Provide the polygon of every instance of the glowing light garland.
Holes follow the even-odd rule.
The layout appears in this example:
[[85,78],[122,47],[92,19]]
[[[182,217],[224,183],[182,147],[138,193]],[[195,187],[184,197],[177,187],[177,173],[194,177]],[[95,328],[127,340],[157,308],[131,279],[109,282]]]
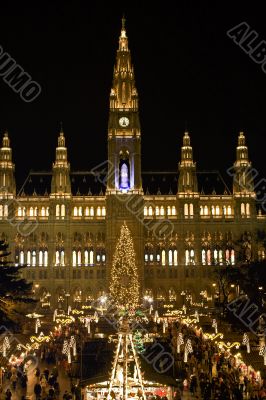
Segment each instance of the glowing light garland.
[[266,346],[264,345],[260,347],[259,354],[260,355],[264,357],[264,365],[266,365]]
[[212,341],[218,338],[223,339],[224,335],[221,333],[216,333],[218,334],[212,333],[214,334],[204,333],[204,337],[207,339],[210,339]]
[[10,349],[10,345],[9,338],[6,336],[4,339],[3,343],[0,349],[1,353],[2,351],[3,357],[4,357],[8,356],[7,355],[6,351],[9,349]]
[[188,339],[185,345],[184,358],[184,362],[187,362],[188,360],[188,355],[189,353],[193,353],[193,349],[192,346],[191,341],[192,340]]
[[246,345],[247,351],[247,353],[250,353],[250,348],[249,337],[247,333],[244,333],[243,338],[243,345]]
[[215,330],[215,334],[219,333],[218,332],[218,325],[216,319],[213,319],[212,324],[212,326]]
[[222,341],[218,342],[216,342],[219,348],[223,348],[223,347],[229,350],[235,347],[237,350],[240,346],[240,343],[238,342],[234,342],[232,343],[228,342],[226,343]]
[[135,254],[133,242],[131,234],[125,222],[121,227],[120,236],[117,243],[112,264],[111,273],[110,292],[117,306],[125,308],[131,307],[135,308],[139,303],[140,294],[139,293],[140,288],[138,272],[136,262],[136,254]]
[[184,345],[184,342],[183,335],[180,331],[177,337],[177,353],[180,353],[180,347],[183,343]]

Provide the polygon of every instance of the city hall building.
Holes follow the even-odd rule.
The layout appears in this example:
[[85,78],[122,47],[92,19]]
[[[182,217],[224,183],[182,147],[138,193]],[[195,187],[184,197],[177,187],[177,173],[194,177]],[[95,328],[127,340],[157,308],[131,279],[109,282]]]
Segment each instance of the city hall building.
[[0,155],[0,231],[2,238],[8,241],[15,263],[27,265],[23,272],[25,278],[34,282],[35,291],[40,297],[43,307],[89,304],[107,292],[113,255],[122,224],[126,222],[132,234],[142,288],[143,297],[159,302],[181,301],[185,293],[193,295],[193,299],[200,299],[200,294],[213,295],[213,269],[229,265],[236,266],[241,263],[265,258],[265,226],[266,218],[257,205],[252,169],[244,134],[240,132],[236,146],[236,160],[229,172],[231,185],[226,184],[219,172],[201,173],[197,171],[189,132],[184,133],[178,170],[171,172],[143,172],[141,168],[141,127],[139,117],[138,94],[135,84],[134,75],[125,27],[123,20],[110,97],[110,107],[107,138],[108,146],[108,157],[91,171],[75,172],[71,170],[67,152],[67,145],[62,128],[59,134],[52,171],[45,173],[30,173],[22,188],[17,193],[10,141],[7,133],[4,134]]

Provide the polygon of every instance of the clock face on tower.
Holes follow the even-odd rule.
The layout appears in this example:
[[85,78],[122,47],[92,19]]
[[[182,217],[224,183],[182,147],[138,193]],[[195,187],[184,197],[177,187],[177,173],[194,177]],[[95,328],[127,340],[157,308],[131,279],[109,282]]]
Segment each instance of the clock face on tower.
[[126,117],[121,117],[119,120],[119,125],[122,127],[127,127],[129,124],[129,119]]

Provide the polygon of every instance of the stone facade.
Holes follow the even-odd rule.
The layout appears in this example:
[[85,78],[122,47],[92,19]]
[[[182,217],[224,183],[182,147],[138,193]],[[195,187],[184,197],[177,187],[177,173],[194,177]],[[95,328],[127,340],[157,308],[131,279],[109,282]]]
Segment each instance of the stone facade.
[[71,172],[63,130],[60,131],[54,164],[50,173],[30,173],[20,192],[16,190],[9,134],[4,134],[2,147],[0,151],[0,230],[3,238],[9,242],[12,254],[17,264],[28,264],[23,273],[27,279],[34,281],[34,287],[44,306],[88,304],[107,292],[113,254],[122,222],[126,222],[132,233],[143,292],[146,299],[152,298],[156,301],[181,301],[183,296],[191,294],[196,298],[200,298],[200,292],[211,296],[214,289],[212,285],[212,272],[215,266],[236,265],[265,257],[265,217],[258,208],[253,179],[254,172],[250,163],[244,133],[239,134],[236,155],[236,161],[227,176],[231,175],[232,191],[218,172],[201,173],[196,170],[189,133],[185,132],[178,171],[165,173],[155,172],[141,172],[141,132],[138,109],[138,97],[125,27],[123,20],[110,98],[110,108],[108,130],[108,159],[89,171]]

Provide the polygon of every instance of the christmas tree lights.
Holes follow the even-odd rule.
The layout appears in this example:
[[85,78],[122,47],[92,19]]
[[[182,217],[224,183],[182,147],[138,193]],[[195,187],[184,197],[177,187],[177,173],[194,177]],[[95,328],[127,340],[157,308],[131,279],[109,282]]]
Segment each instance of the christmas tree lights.
[[138,272],[136,264],[136,255],[134,249],[133,240],[130,231],[125,222],[121,227],[120,236],[117,243],[113,259],[111,271],[110,293],[118,307],[127,308],[131,307],[135,308],[139,303],[139,293],[140,289]]

